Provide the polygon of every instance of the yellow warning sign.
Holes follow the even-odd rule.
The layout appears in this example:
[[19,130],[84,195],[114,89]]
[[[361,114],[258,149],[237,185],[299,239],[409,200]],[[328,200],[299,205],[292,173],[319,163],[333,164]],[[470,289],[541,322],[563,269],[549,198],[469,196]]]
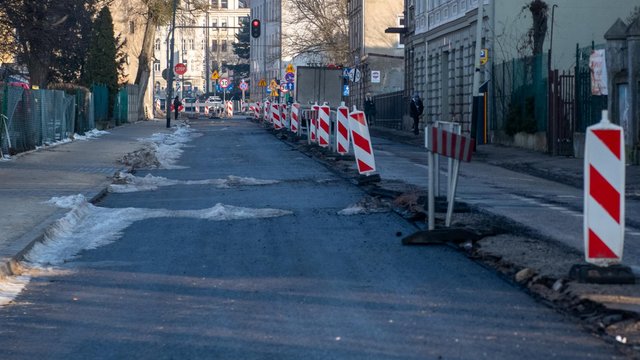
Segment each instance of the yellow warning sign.
[[292,64],[288,64],[286,68],[286,72],[289,73],[294,73],[295,71],[295,70]]
[[267,86],[266,81],[265,79],[261,79],[258,84],[259,87],[265,87]]
[[274,80],[276,79],[272,79],[269,86],[270,86],[271,89],[277,89],[278,87],[278,85],[276,81]]
[[485,65],[488,61],[489,57],[489,49],[485,48],[482,48],[480,54],[480,63],[481,65]]
[[211,80],[218,80],[219,78],[219,74],[217,70],[214,70],[214,71],[211,76]]

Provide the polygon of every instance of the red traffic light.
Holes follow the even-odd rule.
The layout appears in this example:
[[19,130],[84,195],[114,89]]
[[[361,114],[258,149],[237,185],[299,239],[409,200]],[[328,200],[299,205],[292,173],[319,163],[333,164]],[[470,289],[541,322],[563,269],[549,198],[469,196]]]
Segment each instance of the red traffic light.
[[251,36],[255,38],[257,38],[260,36],[261,30],[261,24],[260,20],[256,19],[253,19],[251,23]]

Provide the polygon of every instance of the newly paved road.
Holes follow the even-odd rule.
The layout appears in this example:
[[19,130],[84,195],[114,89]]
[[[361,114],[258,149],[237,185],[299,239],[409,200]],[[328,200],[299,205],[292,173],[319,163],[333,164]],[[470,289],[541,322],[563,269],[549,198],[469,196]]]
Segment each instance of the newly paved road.
[[[104,226],[125,222],[130,213],[139,216],[110,244],[83,252],[63,266],[71,273],[35,277],[15,303],[0,309],[0,359],[489,359],[617,359],[615,349],[494,275],[448,247],[402,247],[399,238],[416,230],[392,212],[346,216],[337,214],[365,197],[360,190],[246,120],[193,122],[192,126],[200,135],[185,148],[179,164],[185,168],[139,172],[138,177],[150,174],[176,180],[210,180],[235,176],[280,181],[270,185],[233,185],[227,188],[185,182],[151,191],[108,194],[92,212],[104,218]],[[205,219],[185,210],[209,209],[220,203],[244,208],[245,219]],[[270,218],[251,218],[252,209],[282,209],[292,213]],[[80,224],[76,231],[90,234],[91,227]]]

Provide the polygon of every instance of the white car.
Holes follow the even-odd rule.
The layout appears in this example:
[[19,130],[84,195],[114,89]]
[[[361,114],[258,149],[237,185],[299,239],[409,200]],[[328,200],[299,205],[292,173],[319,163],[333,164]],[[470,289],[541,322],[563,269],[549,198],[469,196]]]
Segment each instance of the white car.
[[209,115],[211,117],[220,117],[224,107],[223,104],[222,99],[218,96],[209,96],[204,105],[208,107]]

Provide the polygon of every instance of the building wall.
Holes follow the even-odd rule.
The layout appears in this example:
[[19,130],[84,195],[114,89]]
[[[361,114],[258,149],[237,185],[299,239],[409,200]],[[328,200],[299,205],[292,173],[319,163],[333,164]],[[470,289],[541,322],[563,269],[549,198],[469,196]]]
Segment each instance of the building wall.
[[[425,114],[422,120],[462,121],[464,131],[470,130],[471,102],[475,47],[477,8],[480,0],[407,0],[414,5],[406,8],[414,14],[415,33],[410,35],[406,64],[412,88],[407,91],[420,93],[425,100]],[[590,45],[592,41],[598,44],[604,43],[604,34],[617,17],[626,18],[638,1],[622,0],[614,2],[605,2],[598,0],[565,0],[554,9],[552,67],[569,71],[575,64],[576,43],[582,47]],[[490,77],[490,66],[523,55],[518,49],[532,22],[529,10],[522,7],[530,1],[497,0],[485,0],[482,48],[489,48],[489,62],[481,68],[481,83]],[[547,52],[550,42],[552,1],[546,1],[550,7],[547,34],[543,48]]]
[[[350,82],[349,104],[362,108],[366,94],[374,95],[402,90],[404,86],[404,45],[399,34],[389,34],[384,32],[388,28],[396,28],[404,25],[404,0],[350,0],[348,9],[350,48],[353,61],[350,66],[357,69],[361,72],[360,82]],[[381,79],[380,83],[371,83],[371,71],[380,71]]]
[[[174,49],[175,63],[186,63],[187,71],[180,79],[182,84],[186,84],[191,87],[193,95],[206,92],[208,87],[210,92],[215,92],[215,82],[210,78],[214,71],[218,71],[220,77],[225,77],[235,80],[232,75],[224,71],[221,65],[226,63],[233,64],[238,63],[240,59],[233,53],[233,43],[237,42],[236,35],[240,31],[241,22],[249,20],[249,8],[244,7],[240,0],[228,0],[226,9],[221,3],[214,4],[206,11],[195,11],[181,12],[177,14]],[[170,43],[168,43],[169,27],[165,26],[156,29],[156,37],[154,45],[154,61],[151,84],[155,84],[154,91],[156,97],[164,98],[166,82],[162,77],[162,70],[166,69],[170,60],[168,51]],[[178,26],[199,26],[196,28],[182,28]],[[183,91],[183,96],[187,95]]]

